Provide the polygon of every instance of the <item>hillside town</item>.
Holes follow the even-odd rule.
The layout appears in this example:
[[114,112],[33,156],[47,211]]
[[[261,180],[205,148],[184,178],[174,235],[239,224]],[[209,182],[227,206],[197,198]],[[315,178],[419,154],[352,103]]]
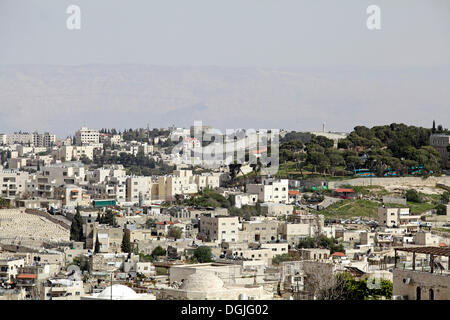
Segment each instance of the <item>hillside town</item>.
[[[222,135],[207,125],[179,128],[101,129],[82,127],[70,136],[62,138],[51,133],[21,132],[0,134],[0,300],[364,300],[448,300],[450,294],[450,131],[434,123],[430,129],[397,124],[369,128],[358,126],[350,133],[327,131],[325,123],[320,131],[304,132],[280,130],[239,130],[230,135]],[[228,146],[234,146],[231,152],[225,152]]]

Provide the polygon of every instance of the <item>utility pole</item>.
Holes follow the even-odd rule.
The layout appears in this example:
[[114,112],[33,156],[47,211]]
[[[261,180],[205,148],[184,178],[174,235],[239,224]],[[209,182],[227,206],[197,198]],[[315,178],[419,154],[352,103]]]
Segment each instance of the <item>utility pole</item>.
[[112,294],[113,286],[112,288],[113,284],[113,272],[110,273],[111,279],[111,284],[110,289],[111,287],[110,294],[110,299],[113,300],[112,298]]

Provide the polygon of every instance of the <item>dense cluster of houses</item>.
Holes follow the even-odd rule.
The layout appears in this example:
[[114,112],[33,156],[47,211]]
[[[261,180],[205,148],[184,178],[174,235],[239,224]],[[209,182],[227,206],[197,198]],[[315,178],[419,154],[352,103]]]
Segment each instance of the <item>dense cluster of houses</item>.
[[[82,127],[72,139],[56,139],[55,135],[18,133],[11,135],[0,135],[0,150],[8,155],[0,171],[0,195],[8,209],[0,210],[0,252],[0,299],[79,299],[84,300],[119,299],[314,299],[320,287],[331,283],[331,276],[347,271],[359,279],[389,280],[394,282],[394,299],[416,299],[420,288],[420,299],[450,299],[450,239],[431,232],[420,216],[411,214],[408,208],[390,207],[391,199],[378,207],[378,217],[345,221],[327,219],[317,210],[322,205],[360,196],[351,188],[336,188],[329,197],[319,204],[305,197],[301,187],[312,182],[264,177],[257,183],[249,183],[241,187],[226,187],[231,175],[226,166],[202,172],[180,165],[170,174],[155,176],[130,175],[121,163],[95,167],[86,164],[85,159],[93,160],[95,154],[103,154],[104,144],[115,145],[114,152],[123,152],[135,155],[139,153],[172,166],[174,159],[157,148],[155,141],[168,137],[149,138],[147,142],[123,141],[121,134],[106,134]],[[229,200],[233,210],[225,207],[188,205],[186,200],[204,190],[211,190]],[[70,241],[70,225],[77,212],[81,215],[83,224],[83,241]],[[186,150],[199,145],[186,128],[171,131],[184,139],[182,145]],[[33,218],[47,224],[28,235],[14,233],[18,224],[33,230]],[[208,247],[211,253],[210,261],[192,260],[200,247]],[[321,236],[334,240],[342,250],[319,245]],[[249,207],[257,208],[250,217],[232,213]],[[115,224],[104,224],[99,217],[108,213],[114,216]],[[132,250],[123,253],[124,233],[129,235]],[[43,229],[49,230],[48,240],[38,235]],[[311,239],[315,245],[303,246],[298,244]],[[164,254],[156,256],[155,249],[162,249]],[[321,180],[316,187],[325,185]],[[449,208],[445,219],[450,218]]]

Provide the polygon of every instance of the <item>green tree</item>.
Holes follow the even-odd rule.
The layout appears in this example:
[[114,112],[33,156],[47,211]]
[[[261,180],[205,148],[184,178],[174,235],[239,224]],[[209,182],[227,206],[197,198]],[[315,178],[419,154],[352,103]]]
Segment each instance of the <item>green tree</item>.
[[447,213],[447,209],[446,205],[440,204],[439,203],[436,207],[437,215],[446,215]]
[[258,216],[261,215],[261,206],[259,202],[258,201],[255,205],[255,209]]
[[156,220],[152,218],[148,218],[145,223],[145,228],[150,229],[154,227],[156,222]]
[[280,255],[276,255],[276,256],[272,258],[272,262],[274,265],[278,265],[282,262],[288,261],[292,261],[296,258],[288,254],[282,254]]
[[80,158],[80,160],[83,164],[88,165],[92,164],[93,161],[86,156],[87,155],[82,155]]
[[78,242],[83,241],[83,221],[80,212],[79,208],[77,205],[76,212],[76,213],[72,219],[71,227],[70,232],[70,240],[72,240]]
[[99,213],[96,221],[100,223],[101,224],[106,224],[114,227],[118,225],[117,222],[117,221],[112,211],[111,210],[107,210],[105,214],[103,215]]
[[347,272],[345,272],[335,276],[331,286],[328,286],[324,288],[319,288],[319,300],[327,300],[331,299],[336,300],[365,300],[372,299],[376,300],[383,296],[390,300],[392,296],[393,286],[391,281],[382,279],[378,288],[376,287],[368,286],[367,279],[361,280],[356,280],[352,275]]
[[94,253],[99,253],[100,249],[100,245],[98,237],[98,233],[96,236],[94,251]]
[[448,204],[450,201],[450,193],[449,191],[445,191],[441,196],[441,202],[444,204]]
[[335,252],[345,252],[343,245],[339,243],[338,242],[337,240],[333,238],[329,238],[324,235],[321,235],[318,239],[318,241],[311,237],[308,237],[300,241],[298,245],[298,248],[320,248],[329,249],[331,254]]
[[308,237],[299,241],[298,248],[315,248],[315,242],[314,238],[310,237]]
[[132,249],[131,251],[130,233],[130,230],[125,228],[124,230],[121,247],[122,252],[129,253],[131,253]]
[[174,238],[176,240],[181,238],[183,232],[181,228],[179,227],[173,226],[169,228],[168,233],[168,237]]
[[154,257],[160,256],[164,256],[166,254],[166,250],[161,247],[162,246],[158,246],[156,247],[152,250],[151,256],[152,255]]
[[8,201],[6,199],[2,198],[0,198],[0,208],[8,208],[9,206]]
[[88,258],[82,257],[75,257],[74,256],[72,265],[75,265],[79,267],[81,271],[88,271],[89,269],[89,263],[87,259]]
[[193,255],[196,260],[201,263],[214,262],[211,250],[211,248],[205,246],[201,246],[197,248],[194,251]]
[[418,203],[421,203],[422,201],[422,200],[419,194],[416,190],[412,189],[408,189],[406,193],[406,197],[407,201]]

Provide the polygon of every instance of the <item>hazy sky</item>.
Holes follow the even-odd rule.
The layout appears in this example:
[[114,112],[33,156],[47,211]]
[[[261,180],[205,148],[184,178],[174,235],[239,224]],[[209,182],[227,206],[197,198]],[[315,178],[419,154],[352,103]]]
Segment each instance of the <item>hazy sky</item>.
[[[450,1],[445,0],[280,0],[61,0],[0,0],[0,60],[2,64],[114,64],[124,63],[162,65],[274,66],[323,66],[346,65],[375,66],[431,66],[450,65]],[[382,19],[382,31],[369,31],[366,27],[366,9],[371,3],[381,7]],[[77,31],[66,30],[66,8],[71,4],[79,5],[82,12],[82,29]]]
[[[450,66],[450,1],[446,0],[253,0],[11,0],[0,0],[0,65],[98,65],[143,64],[157,66],[199,66],[319,69],[338,76],[340,67],[349,66],[368,74],[373,70],[390,70],[375,77],[391,77],[399,67],[397,77],[404,89],[394,98],[395,93],[377,98],[379,105],[385,104],[388,111],[394,101],[397,108],[407,108],[413,101],[407,96],[409,80],[403,76],[404,72],[413,71],[416,78],[424,69],[427,75],[422,80],[429,91],[438,86],[436,94],[428,91],[422,102],[432,98],[431,107],[424,105],[429,117],[441,117],[444,126],[450,117],[450,111],[443,106],[450,101],[444,90],[450,86],[449,77],[444,75]],[[362,80],[360,91],[336,101],[333,106],[324,106],[317,102],[318,111],[324,115],[334,111],[325,108],[357,108],[363,92],[374,93],[373,82]],[[366,28],[366,9],[371,3],[381,7],[381,31],[371,31]],[[81,30],[69,31],[66,27],[66,9],[71,3],[81,7]],[[14,97],[2,95],[6,88],[0,86],[0,115],[14,110],[15,102]],[[415,114],[407,120],[420,125],[430,120],[419,113],[420,105],[414,105]],[[351,129],[358,119],[352,119],[352,123],[337,118],[334,128]],[[49,107],[43,99],[32,106],[21,105],[22,116],[27,117],[27,108]],[[175,104],[173,108],[185,108],[203,102],[201,97],[189,99],[189,105]],[[3,120],[4,130],[24,129]],[[332,92],[323,91],[323,95],[332,100],[339,88]],[[414,79],[414,91],[421,87],[418,79]],[[110,99],[115,92],[103,91],[104,96]],[[18,88],[16,101],[24,97]],[[281,99],[277,106],[282,112],[284,107]],[[146,105],[148,112],[158,105]],[[369,125],[366,117],[358,120]],[[215,110],[215,105],[208,105],[209,110]],[[57,124],[57,117],[48,121]],[[314,100],[310,100],[309,107],[314,106]],[[69,73],[61,81],[71,77]],[[170,92],[175,98],[178,92]],[[299,101],[298,110],[303,110]],[[391,120],[403,121],[400,117]],[[283,123],[279,118],[275,124]],[[63,126],[54,129],[62,131]],[[252,126],[250,119],[247,126]]]

